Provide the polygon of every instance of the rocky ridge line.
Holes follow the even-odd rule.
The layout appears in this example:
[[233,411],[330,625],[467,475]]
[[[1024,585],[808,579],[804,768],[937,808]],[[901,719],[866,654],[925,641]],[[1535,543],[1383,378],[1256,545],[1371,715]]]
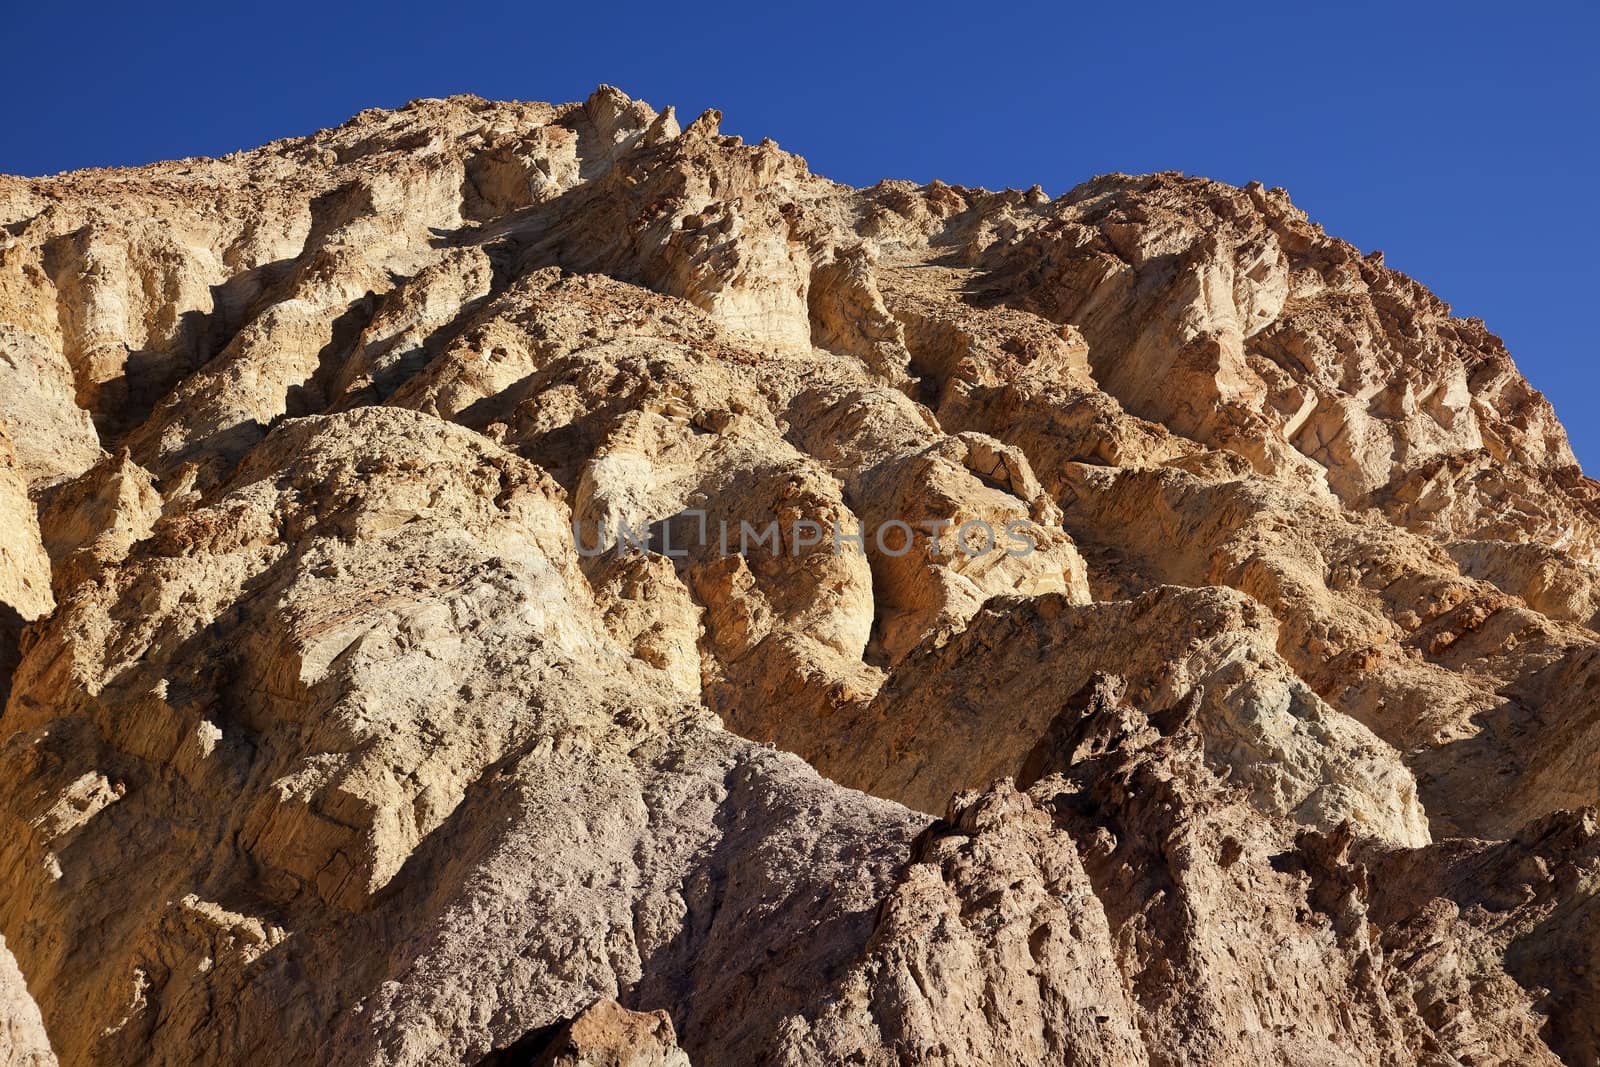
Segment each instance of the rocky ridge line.
[[[1554,414],[1486,328],[1308,221],[1282,191],[1169,175],[1099,177],[1062,195],[889,182],[858,190],[827,181],[769,140],[754,146],[603,87],[581,105],[431,99],[230,157],[0,181],[0,777],[0,1059],[31,1064],[262,1062],[313,1055],[326,1063],[940,1064],[1595,1063],[1600,719],[1600,486],[1582,476]],[[687,536],[698,513],[714,523],[1028,522],[1037,551],[970,557],[920,530],[907,554],[785,542],[782,554],[726,555]],[[689,554],[580,554],[573,535],[625,523],[676,533]]]

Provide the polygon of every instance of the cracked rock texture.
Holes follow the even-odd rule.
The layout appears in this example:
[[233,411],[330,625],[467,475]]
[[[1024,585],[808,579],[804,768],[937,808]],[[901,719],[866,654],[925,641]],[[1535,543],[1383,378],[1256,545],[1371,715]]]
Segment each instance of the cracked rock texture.
[[1600,1061],[1600,485],[1584,477],[1550,408],[1484,326],[1310,222],[1281,191],[1167,174],[1099,177],[1060,196],[889,181],[862,190],[831,183],[770,141],[752,145],[602,87],[580,105],[430,99],[231,156],[0,182],[0,1064],[149,1064],[973,1065],[1578,1064]]

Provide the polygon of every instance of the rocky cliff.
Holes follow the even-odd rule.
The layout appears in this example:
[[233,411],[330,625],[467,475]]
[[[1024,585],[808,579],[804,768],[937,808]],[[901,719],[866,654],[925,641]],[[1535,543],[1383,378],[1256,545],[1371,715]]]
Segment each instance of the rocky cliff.
[[754,146],[603,87],[580,105],[431,99],[227,157],[0,182],[0,966],[0,1061],[31,1064],[941,1064],[1596,1064],[1600,1044],[1600,485],[1582,476],[1555,416],[1488,330],[1307,220],[1283,191],[1170,175],[1097,177],[1060,197],[891,181],[859,190],[825,180],[769,140]]

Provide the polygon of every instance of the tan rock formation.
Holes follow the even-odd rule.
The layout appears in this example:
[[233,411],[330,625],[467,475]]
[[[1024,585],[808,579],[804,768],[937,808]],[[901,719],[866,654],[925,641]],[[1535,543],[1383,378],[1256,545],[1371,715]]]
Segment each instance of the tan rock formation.
[[55,1067],[56,1062],[37,1008],[28,992],[25,982],[9,950],[0,942],[0,1063],[10,1067]]
[[752,146],[604,87],[580,105],[430,99],[224,158],[0,182],[0,1011],[0,1062],[79,1065],[193,1063],[739,1065],[1596,1063],[1600,934],[1600,486],[1582,476],[1556,419],[1486,328],[1310,223],[1281,192],[1169,175],[1100,177],[1062,196],[892,182],[858,190],[826,181],[770,141]]
[[670,1021],[664,1012],[640,1013],[627,1011],[614,1001],[602,999],[550,1035],[539,1031],[502,1050],[497,1050],[479,1062],[486,1067],[526,1063],[541,1067],[689,1067],[689,1060],[677,1046]]

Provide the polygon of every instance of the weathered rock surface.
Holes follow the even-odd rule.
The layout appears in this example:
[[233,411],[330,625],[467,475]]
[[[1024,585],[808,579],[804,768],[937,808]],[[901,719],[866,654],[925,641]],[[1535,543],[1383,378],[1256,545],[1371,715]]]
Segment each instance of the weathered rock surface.
[[10,1067],[53,1067],[57,1063],[37,1008],[32,999],[14,958],[6,947],[0,942],[0,1062]]
[[0,1063],[659,1064],[1596,1064],[1600,1002],[1600,487],[1579,472],[1561,426],[1486,328],[1309,222],[1281,192],[1170,175],[1100,177],[1062,196],[889,182],[859,191],[824,180],[770,141],[752,146],[604,87],[580,105],[431,99],[232,156],[0,183]]
[[548,1035],[541,1033],[530,1035],[504,1050],[496,1051],[479,1063],[492,1066],[502,1064],[531,1063],[538,1067],[689,1067],[689,1061],[676,1044],[670,1020],[664,1012],[643,1013],[631,1012],[610,1000],[598,1001],[575,1019]]

